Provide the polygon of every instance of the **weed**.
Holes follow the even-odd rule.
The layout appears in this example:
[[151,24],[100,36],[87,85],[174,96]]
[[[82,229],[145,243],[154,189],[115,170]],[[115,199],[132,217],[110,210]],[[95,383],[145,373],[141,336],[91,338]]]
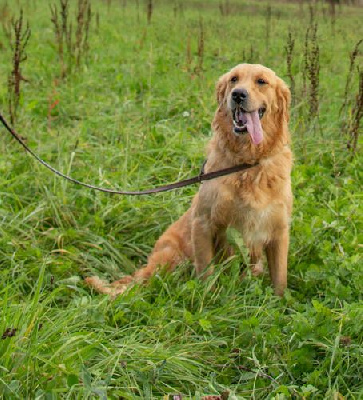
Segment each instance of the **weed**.
[[335,34],[336,16],[336,0],[329,0],[330,6],[330,11],[331,25],[333,37]]
[[198,64],[196,70],[197,73],[202,73],[203,71],[204,54],[205,50],[205,33],[203,21],[202,17],[200,17],[199,22],[199,27],[198,46],[198,54],[197,52],[198,58]]
[[21,82],[26,80],[23,75],[21,64],[27,60],[26,48],[31,34],[29,23],[24,28],[23,19],[23,10],[21,10],[20,15],[18,19],[13,18],[11,21],[11,27],[8,33],[9,43],[12,53],[12,70],[8,76],[8,109],[12,124],[14,124],[16,119],[21,93]]
[[[87,55],[89,48],[89,33],[92,14],[90,0],[78,0],[75,18],[76,19],[75,28],[76,26],[75,33],[73,33],[73,26],[69,15],[70,11],[70,5],[69,0],[59,0],[59,10],[56,4],[50,5],[51,15],[51,21],[54,28],[55,38],[57,45],[61,72],[60,75],[62,79],[72,72],[73,59],[75,61],[76,65],[79,69],[82,59]],[[99,29],[99,14],[96,24],[97,32]]]
[[76,19],[77,22],[75,34],[75,47],[74,49],[77,67],[79,67],[81,63],[81,58],[86,57],[89,49],[89,33],[92,14],[91,7],[91,0],[78,0],[78,3]]
[[317,10],[318,2],[316,1],[314,2],[310,2],[309,5],[309,18],[310,16],[309,24],[310,26],[314,25],[314,23],[316,19]]
[[192,59],[191,44],[191,38],[189,34],[187,38],[186,49],[186,67],[189,73],[191,70]]
[[356,59],[359,54],[359,48],[362,42],[363,42],[363,38],[356,43],[356,44],[353,50],[350,54],[350,58],[349,71],[346,79],[346,83],[344,93],[344,100],[339,111],[339,115],[340,115],[347,105],[349,92],[351,91],[351,85],[353,74],[354,68],[356,61]]
[[290,28],[288,33],[287,42],[285,46],[286,56],[287,72],[290,82],[291,99],[291,103],[292,107],[294,106],[295,102],[295,80],[294,75],[292,71],[292,65],[294,48],[295,44],[295,40],[292,35],[291,28]]
[[231,14],[231,10],[230,1],[228,0],[220,0],[219,3],[219,10],[222,16],[229,16]]
[[153,0],[147,0],[147,6],[146,10],[147,16],[147,20],[148,24],[150,24],[152,19],[153,9]]
[[50,5],[51,17],[51,21],[53,25],[54,29],[55,37],[58,49],[58,54],[60,66],[60,74],[61,78],[65,78],[67,74],[67,70],[64,59],[65,47],[67,48],[68,56],[68,68],[70,71],[71,67],[72,31],[72,27],[71,22],[68,21],[69,5],[69,0],[59,0],[59,12],[56,4]]
[[302,93],[304,97],[307,93],[307,82],[308,68],[309,62],[308,62],[309,42],[309,36],[310,28],[307,28],[305,35],[304,46],[303,58],[302,77]]
[[269,43],[271,34],[272,16],[272,9],[271,4],[268,4],[266,7],[266,38],[265,36],[266,49],[270,48],[269,47]]
[[96,33],[99,34],[100,28],[100,16],[99,11],[97,11],[95,16],[96,28]]
[[309,119],[315,118],[319,113],[319,89],[320,59],[319,43],[317,37],[318,24],[316,23],[309,26],[306,31],[305,38],[304,55],[303,62],[304,60],[303,75],[303,94],[307,94],[307,79],[309,82],[309,88],[308,92],[309,98]]
[[137,17],[137,22],[139,25],[140,21],[140,7],[139,0],[136,0]]
[[356,154],[358,141],[360,124],[363,114],[363,71],[359,71],[359,87],[357,95],[355,97],[355,102],[353,106],[351,115],[352,115],[347,134],[348,134],[348,141],[347,145],[348,149],[352,151],[353,155]]

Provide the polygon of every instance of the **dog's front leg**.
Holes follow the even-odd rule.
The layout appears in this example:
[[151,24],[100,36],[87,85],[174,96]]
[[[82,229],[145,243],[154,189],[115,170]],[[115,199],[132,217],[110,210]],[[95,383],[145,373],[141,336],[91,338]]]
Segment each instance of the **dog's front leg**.
[[289,232],[288,228],[284,228],[281,232],[278,237],[273,240],[267,244],[266,249],[266,253],[271,280],[274,287],[275,294],[281,296],[283,295],[284,291],[287,286],[287,261],[289,241]]
[[192,223],[192,230],[191,235],[193,252],[194,258],[194,262],[196,269],[197,276],[201,276],[203,279],[210,275],[213,271],[213,268],[211,266],[206,272],[205,270],[211,262],[214,256],[214,252],[213,233],[208,219],[201,217],[195,217]]

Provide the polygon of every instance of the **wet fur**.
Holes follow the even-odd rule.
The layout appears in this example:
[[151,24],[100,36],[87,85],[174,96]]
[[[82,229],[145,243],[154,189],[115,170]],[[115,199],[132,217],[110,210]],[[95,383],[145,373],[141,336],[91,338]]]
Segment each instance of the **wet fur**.
[[[243,163],[259,163],[256,167],[243,172],[233,174],[203,183],[193,201],[190,209],[165,231],[163,235],[158,239],[145,267],[138,270],[132,275],[109,284],[96,277],[86,278],[87,283],[99,292],[115,296],[125,291],[130,285],[143,282],[150,278],[160,266],[165,266],[171,271],[179,264],[187,259],[193,262],[198,276],[205,277],[213,272],[213,262],[217,254],[230,255],[230,249],[226,240],[226,231],[228,227],[233,227],[241,233],[250,254],[252,271],[256,274],[262,272],[262,259],[265,252],[272,282],[276,294],[282,295],[287,285],[287,258],[289,242],[289,223],[292,207],[292,199],[290,177],[292,162],[292,154],[289,146],[290,138],[288,129],[290,93],[284,82],[271,70],[260,65],[240,64],[220,78],[216,87],[218,106],[212,124],[214,135],[209,145],[205,171],[209,172]],[[256,109],[262,105],[266,106],[266,112],[261,121],[264,137],[262,143],[256,146],[252,143],[249,133],[237,136],[233,133],[233,126],[229,102],[232,89],[239,86],[248,89],[251,109]],[[258,78],[264,78],[269,84],[262,86],[256,83]],[[238,76],[238,83],[231,83],[231,76]]]

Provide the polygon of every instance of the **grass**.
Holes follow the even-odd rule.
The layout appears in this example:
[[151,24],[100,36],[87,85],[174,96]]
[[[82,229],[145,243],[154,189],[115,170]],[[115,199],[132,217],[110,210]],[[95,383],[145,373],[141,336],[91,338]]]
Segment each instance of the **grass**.
[[[292,65],[297,95],[290,125],[296,161],[293,173],[294,206],[289,263],[289,289],[282,300],[273,296],[268,277],[239,279],[240,264],[247,258],[245,252],[219,267],[207,283],[197,280],[190,265],[182,265],[173,275],[157,274],[148,285],[137,287],[114,301],[90,292],[81,279],[94,273],[111,280],[143,264],[157,237],[187,208],[197,188],[191,187],[165,194],[142,197],[119,197],[93,192],[60,180],[24,154],[20,147],[1,129],[0,147],[0,349],[0,397],[7,399],[106,398],[155,399],[175,393],[195,399],[229,390],[231,398],[246,399],[359,399],[363,397],[362,370],[362,268],[361,155],[349,156],[342,124],[349,116],[359,82],[355,71],[348,105],[339,117],[349,66],[349,54],[362,36],[362,8],[342,6],[337,9],[334,37],[326,3],[317,2],[318,39],[320,48],[320,106],[318,119],[308,118],[308,97],[302,94],[302,79],[304,36],[310,18],[307,3],[301,16],[299,5],[272,3],[270,37],[266,43],[266,2],[229,3],[234,11],[222,18],[217,1],[156,2],[149,26],[143,2],[139,7],[131,2],[93,2],[93,12],[99,14],[99,34],[94,19],[90,34],[90,51],[85,62],[62,82],[47,1],[37,0],[11,3],[11,13],[17,16],[21,3],[32,30],[27,60],[23,65],[24,78],[16,127],[33,149],[57,168],[87,182],[127,189],[142,189],[188,177],[199,171],[211,133],[210,124],[215,109],[214,86],[218,77],[239,62],[259,62],[271,67],[288,82],[285,49],[289,28],[296,39]],[[7,106],[6,77],[12,66],[5,35],[0,36],[0,106],[4,113]],[[204,33],[203,71],[199,71],[198,41],[202,16]],[[232,232],[230,237],[241,247],[241,240]],[[187,38],[190,37],[191,55],[187,54]],[[52,103],[51,122],[46,118]]]

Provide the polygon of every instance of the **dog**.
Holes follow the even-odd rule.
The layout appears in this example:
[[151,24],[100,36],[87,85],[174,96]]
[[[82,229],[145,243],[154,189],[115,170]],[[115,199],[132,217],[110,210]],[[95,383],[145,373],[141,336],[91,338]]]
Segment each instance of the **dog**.
[[212,124],[213,136],[208,148],[205,172],[215,171],[244,163],[251,164],[253,168],[204,182],[195,196],[189,209],[158,239],[145,267],[141,268],[131,275],[109,284],[96,277],[87,278],[86,283],[97,291],[115,296],[122,293],[133,284],[147,281],[161,267],[165,267],[170,271],[185,260],[189,260],[194,264],[197,276],[205,278],[213,272],[213,262],[231,255],[231,248],[227,241],[226,229],[232,227],[240,232],[249,251],[252,274],[257,275],[263,271],[263,253],[265,252],[272,284],[276,295],[282,296],[287,285],[287,262],[289,242],[289,228],[292,209],[291,172],[293,157],[290,147],[289,118],[290,92],[286,84],[270,69],[258,64],[240,64],[221,76],[216,85],[216,92],[218,104]]

